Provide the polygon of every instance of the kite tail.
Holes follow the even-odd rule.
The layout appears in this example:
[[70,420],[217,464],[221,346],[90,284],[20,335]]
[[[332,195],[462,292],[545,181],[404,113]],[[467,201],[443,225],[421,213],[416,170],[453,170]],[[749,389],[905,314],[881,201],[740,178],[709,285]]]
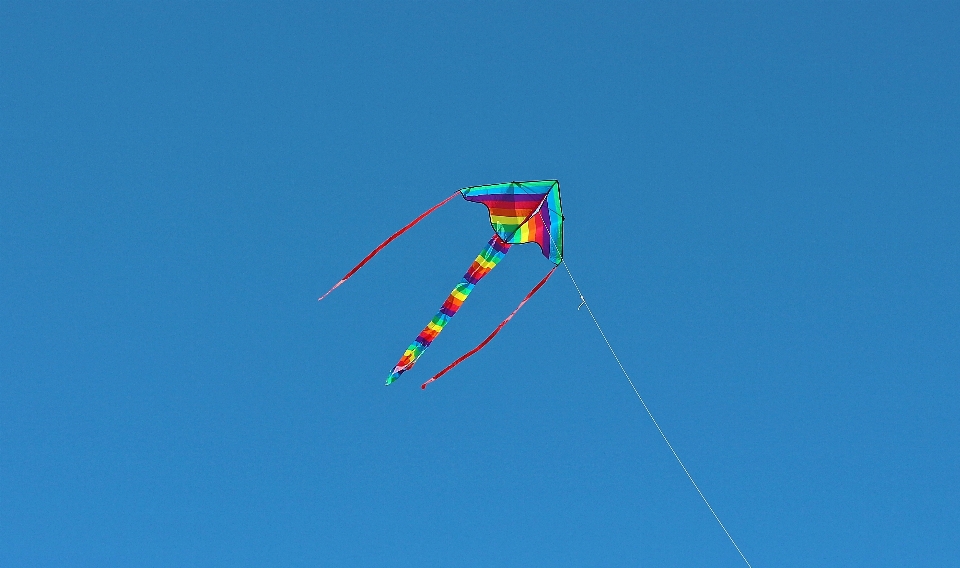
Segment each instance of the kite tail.
[[453,290],[443,304],[438,312],[407,349],[386,380],[386,385],[391,384],[404,372],[412,368],[419,357],[438,335],[449,321],[458,311],[477,283],[496,266],[509,250],[510,246],[495,233],[490,240],[474,261],[462,279]]
[[524,298],[513,312],[505,319],[501,322],[493,332],[476,347],[457,359],[427,381],[421,385],[421,389],[425,389],[428,384],[436,380],[468,358],[475,354],[488,344],[505,326],[523,306],[547,281],[556,269],[556,265],[548,273]]
[[322,296],[317,300],[320,301],[341,285],[352,276],[370,260],[391,242],[418,223],[430,214],[451,200],[461,192],[459,190],[452,195],[423,213],[407,225],[395,233],[386,240],[365,257],[362,261],[351,270],[344,277]]

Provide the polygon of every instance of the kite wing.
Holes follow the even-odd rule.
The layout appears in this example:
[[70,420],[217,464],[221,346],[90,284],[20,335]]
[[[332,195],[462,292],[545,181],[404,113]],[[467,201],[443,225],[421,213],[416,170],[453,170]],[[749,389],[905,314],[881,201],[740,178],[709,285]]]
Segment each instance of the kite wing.
[[563,238],[562,225],[563,220],[560,197],[559,182],[554,180],[513,182],[464,188],[459,191],[467,201],[482,203],[488,208],[492,228],[505,243],[512,244],[537,243],[545,257],[555,264],[561,263]]

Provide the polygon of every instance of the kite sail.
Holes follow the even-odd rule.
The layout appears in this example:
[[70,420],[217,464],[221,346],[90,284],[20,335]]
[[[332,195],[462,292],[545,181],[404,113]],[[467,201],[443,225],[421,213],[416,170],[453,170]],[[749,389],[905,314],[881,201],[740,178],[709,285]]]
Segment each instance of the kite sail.
[[562,260],[563,248],[563,218],[560,199],[559,182],[555,180],[512,182],[463,188],[422,214],[382,243],[319,299],[324,298],[348,279],[391,242],[458,194],[468,201],[480,203],[487,207],[494,234],[445,301],[438,312],[406,350],[387,378],[386,385],[392,384],[403,372],[409,371],[459,309],[477,283],[497,265],[507,253],[512,245],[534,243],[539,245],[542,253],[553,265],[550,271],[527,295],[510,315],[479,345],[459,358],[420,386],[423,388],[481,349],[494,338],[521,308],[548,280]]

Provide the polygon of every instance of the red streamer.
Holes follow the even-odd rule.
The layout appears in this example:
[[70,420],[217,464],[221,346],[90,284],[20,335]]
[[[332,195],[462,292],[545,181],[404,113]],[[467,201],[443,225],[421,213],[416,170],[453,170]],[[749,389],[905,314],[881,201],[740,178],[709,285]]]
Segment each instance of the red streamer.
[[459,358],[421,385],[421,389],[425,389],[428,383],[433,382],[465,360],[475,354],[488,344],[505,326],[523,306],[547,281],[558,266],[554,266],[548,273],[524,298],[517,307],[507,318],[502,321],[492,333],[477,346]]
[[451,200],[461,192],[459,190],[452,195],[423,213],[404,227],[395,233],[370,253],[356,266],[349,272],[336,284],[322,296],[317,301],[322,300],[352,276],[370,260],[391,242],[422,220],[437,209]]

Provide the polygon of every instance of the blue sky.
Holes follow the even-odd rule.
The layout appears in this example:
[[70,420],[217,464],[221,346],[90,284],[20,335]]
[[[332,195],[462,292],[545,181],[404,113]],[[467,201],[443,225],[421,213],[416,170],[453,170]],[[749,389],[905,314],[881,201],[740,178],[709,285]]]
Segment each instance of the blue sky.
[[483,208],[457,200],[410,231],[320,305],[315,299],[393,231],[461,186],[556,177],[563,188],[567,261],[606,332],[664,430],[753,566],[948,566],[960,556],[960,159],[960,12],[954,4],[583,3],[243,4],[185,3],[6,3],[0,9],[0,515],[0,564],[7,566],[744,566],[650,423],[562,272],[557,274],[487,348],[423,392],[418,384],[485,337],[550,267],[533,246],[515,248],[484,281],[416,367],[387,389],[382,380],[490,236]]

